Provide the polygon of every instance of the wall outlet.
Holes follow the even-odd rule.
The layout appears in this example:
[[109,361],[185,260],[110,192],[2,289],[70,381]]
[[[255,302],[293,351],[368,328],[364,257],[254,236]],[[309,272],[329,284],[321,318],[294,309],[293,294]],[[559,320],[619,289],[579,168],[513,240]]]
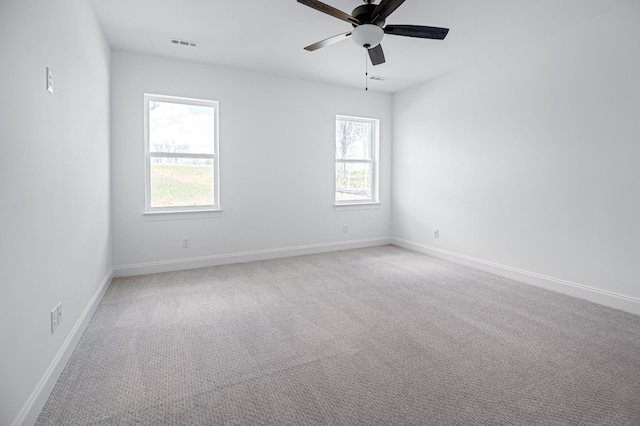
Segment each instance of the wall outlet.
[[182,240],[182,248],[189,248],[190,246],[190,237],[183,237]]
[[439,230],[438,228],[434,228],[433,231],[433,238],[439,238]]
[[51,334],[53,334],[57,328],[58,326],[58,310],[56,306],[51,312],[51,318],[50,316],[51,322]]
[[60,302],[51,312],[50,314],[51,328],[51,333],[53,334],[62,321],[62,306]]
[[348,226],[349,225],[345,224],[343,226],[343,233],[348,233]]

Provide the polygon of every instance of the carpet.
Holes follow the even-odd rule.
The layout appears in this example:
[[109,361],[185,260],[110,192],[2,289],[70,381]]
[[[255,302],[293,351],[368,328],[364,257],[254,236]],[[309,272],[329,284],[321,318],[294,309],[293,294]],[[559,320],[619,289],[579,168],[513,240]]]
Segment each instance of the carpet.
[[491,425],[640,425],[640,317],[393,246],[377,247],[116,279],[112,283],[37,420],[37,425]]

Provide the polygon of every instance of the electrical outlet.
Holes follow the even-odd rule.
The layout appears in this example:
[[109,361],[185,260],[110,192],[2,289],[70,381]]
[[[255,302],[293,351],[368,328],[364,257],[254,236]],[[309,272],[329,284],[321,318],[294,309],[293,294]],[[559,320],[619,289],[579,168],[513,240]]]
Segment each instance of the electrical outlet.
[[182,248],[189,248],[190,246],[190,237],[183,237],[182,240]]
[[433,233],[433,238],[439,238],[439,230],[438,228],[434,228]]
[[58,326],[58,309],[56,306],[51,312],[51,334],[53,334],[57,328]]
[[348,233],[348,226],[349,225],[345,224],[343,226],[343,233]]
[[62,321],[62,305],[63,304],[59,303],[56,308],[57,312],[57,319],[58,325],[60,325]]

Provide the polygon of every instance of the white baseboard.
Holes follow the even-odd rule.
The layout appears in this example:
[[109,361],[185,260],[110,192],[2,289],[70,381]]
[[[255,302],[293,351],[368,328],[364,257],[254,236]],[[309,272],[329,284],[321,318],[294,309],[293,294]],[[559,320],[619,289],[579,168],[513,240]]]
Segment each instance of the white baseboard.
[[71,331],[69,335],[18,415],[12,426],[33,425],[66,365],[114,277],[120,277],[246,262],[367,247],[392,244],[512,279],[621,310],[640,315],[640,299],[611,292],[576,283],[531,272],[460,254],[400,238],[383,237],[346,241],[224,254],[203,257],[120,266],[114,267],[108,271],[97,290]]
[[37,419],[49,396],[72,354],[95,312],[108,288],[113,277],[113,269],[110,268],[96,291],[74,326],[58,352],[15,420],[12,425],[16,426],[33,425]]
[[581,298],[596,303],[635,314],[640,315],[640,299],[607,291],[584,285],[536,273],[511,267],[429,246],[415,242],[398,238],[392,238],[391,243],[395,245],[441,258],[452,262],[461,264],[498,275],[575,297]]
[[114,277],[122,277],[199,268],[236,263],[240,263],[278,258],[295,256],[369,247],[391,244],[391,237],[373,238],[298,246],[241,252],[223,254],[200,257],[118,266],[114,266]]

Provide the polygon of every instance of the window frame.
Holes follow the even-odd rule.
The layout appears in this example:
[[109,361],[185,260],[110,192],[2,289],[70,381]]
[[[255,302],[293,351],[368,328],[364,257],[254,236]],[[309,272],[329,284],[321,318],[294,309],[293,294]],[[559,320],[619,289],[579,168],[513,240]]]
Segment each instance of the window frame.
[[[333,175],[334,185],[334,206],[338,207],[345,206],[372,205],[379,204],[379,151],[380,119],[372,118],[343,115],[336,115],[335,119],[334,136],[334,171]],[[361,159],[339,159],[337,154],[337,142],[336,138],[338,122],[342,120],[368,123],[372,124],[372,129],[371,160]],[[336,200],[337,188],[337,182],[338,163],[363,164],[371,164],[371,197],[367,199],[349,200]]]
[[[219,102],[211,100],[144,93],[144,140],[145,182],[145,197],[144,214],[162,214],[200,212],[214,212],[221,211],[220,204],[219,141]],[[150,101],[209,107],[213,107],[214,131],[213,154],[180,153],[167,153],[151,152],[150,148],[149,119],[149,105]],[[192,206],[173,206],[151,207],[151,162],[152,158],[173,158],[206,159],[212,160],[214,186],[213,187],[214,197],[213,204]]]

